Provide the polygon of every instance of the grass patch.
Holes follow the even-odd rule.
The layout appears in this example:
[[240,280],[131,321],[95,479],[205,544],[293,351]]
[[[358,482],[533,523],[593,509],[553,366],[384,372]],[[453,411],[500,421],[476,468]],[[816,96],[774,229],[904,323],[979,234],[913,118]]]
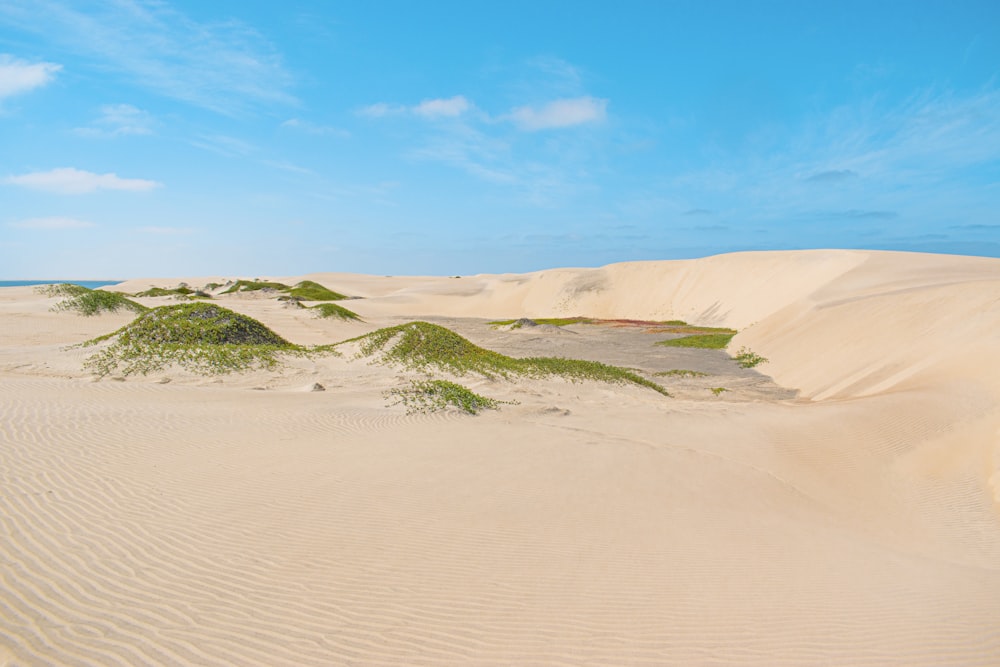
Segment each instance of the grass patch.
[[345,320],[356,320],[360,321],[361,318],[354,312],[337,304],[331,303],[322,303],[315,306],[311,307],[317,317],[324,318],[337,318]]
[[752,368],[762,363],[766,363],[768,360],[762,356],[755,353],[745,347],[740,349],[736,356],[734,358],[738,365],[744,368]]
[[344,300],[348,298],[347,296],[330,290],[321,284],[311,281],[303,281],[291,288],[286,290],[289,295],[308,301],[331,301]]
[[734,330],[726,330],[726,333],[714,333],[690,335],[679,338],[671,339],[660,341],[654,344],[670,347],[678,347],[708,349],[722,349],[726,347],[736,333]]
[[98,290],[93,290],[73,285],[84,291],[70,290],[65,292],[72,295],[53,306],[52,311],[75,311],[85,316],[94,316],[104,312],[117,312],[121,310],[126,310],[138,313],[145,313],[149,309],[129,299],[123,293]]
[[500,401],[480,395],[459,384],[444,380],[425,380],[411,382],[408,387],[388,390],[387,395],[397,399],[389,405],[403,404],[407,409],[407,414],[435,412],[445,409],[451,406],[469,414],[475,415],[485,409],[499,409]]
[[213,304],[192,303],[157,308],[147,311],[133,322],[112,333],[88,341],[83,345],[90,346],[112,339],[111,345],[87,359],[84,366],[102,377],[118,370],[124,375],[145,374],[176,364],[199,374],[222,374],[254,368],[273,368],[277,363],[277,353],[306,353],[306,349],[290,343],[258,321]]
[[727,388],[723,387],[712,387],[714,388],[710,388],[710,390],[715,396],[719,396],[720,395],[724,392],[729,391]]
[[34,288],[35,293],[41,294],[49,297],[66,296],[70,297],[79,295],[91,291],[91,290],[80,285],[69,283],[60,283],[62,284],[39,285]]
[[574,381],[593,380],[614,383],[630,383],[650,388],[664,395],[669,395],[662,386],[628,370],[598,362],[547,357],[515,358],[482,348],[446,328],[425,322],[418,321],[381,329],[339,344],[357,341],[360,345],[359,356],[376,357],[383,363],[397,364],[412,369],[422,370],[432,367],[459,375],[473,372],[490,378],[520,375],[535,377],[560,376]]
[[653,373],[653,376],[658,377],[707,377],[707,373],[692,370],[680,369],[671,369],[673,370],[663,371]]
[[155,287],[132,295],[136,297],[153,297],[176,296],[186,296],[194,293],[194,290],[187,287],[182,286],[170,289]]
[[224,294],[234,293],[242,291],[257,291],[266,289],[277,291],[287,291],[292,288],[282,283],[261,281],[238,280],[226,290],[221,293]]

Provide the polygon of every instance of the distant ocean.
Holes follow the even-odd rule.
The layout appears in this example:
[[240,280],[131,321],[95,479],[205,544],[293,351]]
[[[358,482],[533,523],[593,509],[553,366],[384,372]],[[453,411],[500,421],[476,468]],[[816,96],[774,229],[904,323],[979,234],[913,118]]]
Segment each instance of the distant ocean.
[[0,281],[0,287],[13,287],[52,284],[70,283],[93,289],[104,286],[116,284],[123,281],[117,280],[54,280],[24,280]]

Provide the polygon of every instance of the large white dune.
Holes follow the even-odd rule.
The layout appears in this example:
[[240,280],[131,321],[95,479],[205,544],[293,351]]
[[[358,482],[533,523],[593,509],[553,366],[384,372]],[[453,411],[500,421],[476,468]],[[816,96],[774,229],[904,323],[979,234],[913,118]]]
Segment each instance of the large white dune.
[[[1000,260],[887,252],[819,250],[733,254],[688,261],[632,262],[598,268],[455,277],[379,277],[337,273],[271,277],[288,283],[307,278],[361,299],[345,302],[365,323],[320,321],[261,296],[229,297],[223,305],[253,315],[297,343],[331,342],[409,319],[583,316],[606,319],[669,320],[739,329],[729,351],[745,346],[770,360],[758,369],[798,395],[707,391],[712,383],[750,381],[735,375],[678,388],[672,400],[643,388],[546,380],[511,382],[468,378],[473,389],[514,403],[475,418],[452,412],[409,415],[383,398],[401,371],[344,358],[290,361],[286,369],[212,379],[167,370],[152,376],[95,382],[80,366],[88,351],[65,347],[129,322],[127,314],[88,318],[48,311],[54,301],[24,287],[0,292],[0,664],[375,665],[1000,665]],[[572,333],[510,333],[512,351]],[[475,320],[451,319],[475,341],[502,340]],[[179,282],[175,279],[134,279],[116,288],[130,292]]]

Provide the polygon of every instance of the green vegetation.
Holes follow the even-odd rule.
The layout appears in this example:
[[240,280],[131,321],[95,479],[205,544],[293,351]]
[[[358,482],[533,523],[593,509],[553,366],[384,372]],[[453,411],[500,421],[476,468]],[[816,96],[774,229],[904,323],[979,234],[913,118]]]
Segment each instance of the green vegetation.
[[528,318],[494,321],[489,323],[492,327],[509,326],[514,329],[520,328],[529,322],[540,325],[544,325],[563,326],[575,324],[586,324],[595,322],[592,318],[580,317],[571,317],[567,318],[548,318],[526,319]]
[[743,368],[752,368],[762,363],[766,363],[768,360],[760,355],[759,355],[744,347],[742,347],[734,358],[739,366]]
[[312,281],[302,281],[294,287],[287,290],[288,294],[303,300],[310,301],[334,301],[347,299],[348,297],[344,295],[330,290],[322,285]]
[[207,284],[202,288],[206,291],[211,291],[217,289],[223,285],[220,284],[215,282],[211,282]]
[[148,311],[146,307],[128,299],[126,295],[116,292],[89,289],[74,285],[70,285],[61,292],[71,296],[53,306],[52,311],[75,311],[85,316],[93,316],[105,312],[116,312],[120,310],[127,310],[137,313],[142,313]]
[[213,304],[191,303],[157,308],[147,311],[133,322],[112,333],[87,341],[84,345],[89,346],[113,339],[112,344],[88,359],[84,365],[102,377],[119,369],[123,375],[146,374],[176,363],[189,370],[204,374],[223,374],[257,367],[272,368],[277,364],[276,356],[279,352],[306,353],[305,349],[290,343],[258,321]]
[[489,378],[522,375],[534,377],[560,376],[573,380],[594,380],[615,383],[631,383],[650,388],[664,395],[669,395],[662,386],[625,369],[596,362],[557,358],[513,358],[477,346],[461,336],[441,326],[419,321],[385,328],[344,342],[360,342],[360,356],[370,357],[378,356],[380,361],[419,370],[432,367],[459,375],[474,372]]
[[277,291],[287,291],[292,288],[282,283],[259,281],[238,280],[228,289],[221,293],[224,294],[234,293],[242,291],[255,291],[267,289]]
[[656,345],[672,347],[680,347],[710,349],[721,349],[725,348],[736,333],[734,330],[726,330],[726,333],[714,333],[690,335],[679,338],[665,340],[657,342]]
[[156,287],[134,294],[135,297],[152,297],[175,296],[186,296],[194,293],[194,290],[184,286],[170,289]]
[[277,282],[238,280],[221,294],[227,294],[245,291],[272,290],[282,292],[291,297],[307,301],[332,301],[348,299],[345,295],[335,292],[313,281],[301,281],[293,287]]
[[663,371],[653,373],[653,376],[658,377],[704,377],[708,375],[707,373],[692,370],[678,369],[671,369],[673,370]]
[[501,402],[475,393],[463,386],[446,380],[413,381],[408,387],[389,390],[388,395],[397,398],[391,405],[403,404],[407,409],[407,414],[434,412],[453,406],[469,414],[476,414],[485,409],[498,409]]
[[728,389],[724,387],[714,387],[709,390],[715,395],[718,396],[722,393],[728,391]]
[[669,320],[661,323],[664,325],[671,326],[689,326],[686,322],[682,320]]
[[82,286],[70,283],[60,283],[62,284],[40,285],[34,288],[35,292],[49,297],[64,296],[77,296],[92,290]]
[[311,308],[318,318],[329,318],[333,317],[345,320],[360,320],[360,317],[352,311],[337,304],[331,303],[321,303]]

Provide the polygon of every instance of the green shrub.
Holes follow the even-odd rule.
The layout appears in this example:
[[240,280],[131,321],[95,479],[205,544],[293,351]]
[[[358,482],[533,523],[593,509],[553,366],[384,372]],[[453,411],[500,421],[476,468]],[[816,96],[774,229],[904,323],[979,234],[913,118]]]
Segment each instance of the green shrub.
[[710,389],[713,394],[717,396],[718,396],[722,393],[728,391],[728,389],[723,387],[714,387]]
[[234,293],[242,291],[256,291],[266,289],[278,291],[286,291],[292,288],[288,286],[277,282],[238,280],[228,289],[221,293],[224,294]]
[[766,363],[768,360],[744,347],[742,347],[734,358],[739,366],[746,368],[752,368],[762,363]]
[[708,375],[707,373],[692,370],[674,369],[673,370],[663,371],[653,373],[654,376],[659,377],[704,377]]

